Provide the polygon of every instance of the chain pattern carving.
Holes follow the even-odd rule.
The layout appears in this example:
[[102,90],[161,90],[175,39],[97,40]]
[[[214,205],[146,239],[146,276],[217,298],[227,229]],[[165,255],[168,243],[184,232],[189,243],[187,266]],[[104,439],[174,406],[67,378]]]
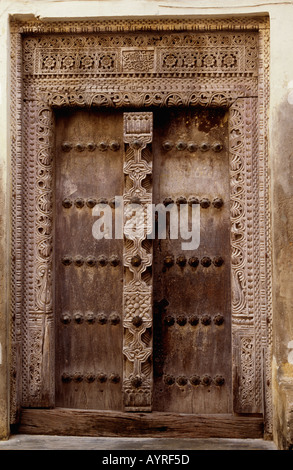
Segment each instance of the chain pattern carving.
[[[123,302],[123,325],[125,329],[123,348],[123,353],[125,357],[123,388],[125,409],[129,411],[150,411],[152,402],[152,367],[151,363],[152,347],[152,281],[150,275],[147,283],[142,278],[143,273],[152,265],[152,252],[143,245],[148,233],[151,229],[144,221],[146,204],[152,204],[152,186],[149,179],[149,184],[143,185],[148,176],[152,174],[152,154],[146,147],[152,142],[153,126],[153,113],[134,113],[124,113],[124,142],[126,146],[123,171],[126,176],[124,198],[124,223],[125,231],[124,254],[124,265],[127,271],[124,279]],[[135,215],[135,230],[133,231],[133,219]]]
[[[239,373],[235,381],[236,407],[239,412],[262,412],[262,353],[266,349],[265,373],[267,382],[270,376],[270,359],[271,331],[268,326],[271,315],[270,257],[267,152],[265,139],[268,99],[268,25],[264,18],[242,18],[240,23],[237,19],[167,20],[144,20],[144,32],[140,20],[95,21],[56,23],[35,21],[24,23],[12,22],[11,27],[15,56],[12,60],[12,76],[17,88],[12,90],[12,152],[14,173],[13,188],[16,201],[13,206],[13,285],[12,316],[14,320],[12,331],[14,348],[22,341],[22,371],[16,372],[22,378],[22,405],[29,406],[52,405],[53,384],[43,379],[54,366],[53,349],[50,358],[40,358],[45,341],[53,348],[52,293],[52,207],[53,163],[52,159],[53,109],[65,106],[94,106],[147,108],[151,106],[222,106],[229,109],[230,143],[231,212],[233,361]],[[125,239],[124,323],[125,327],[124,348],[125,363],[124,380],[125,405],[131,409],[151,409],[150,383],[151,313],[151,276],[148,271],[151,261],[151,252],[142,235],[140,240]],[[125,209],[129,205],[135,188],[139,193],[141,206],[149,201],[150,191],[148,176],[151,169],[151,156],[148,142],[140,149],[134,149],[131,141],[126,141],[124,172],[128,182],[124,197]],[[271,430],[271,391],[265,385],[266,407],[266,431]],[[20,400],[17,394],[17,383],[13,378],[12,423]],[[132,163],[140,154],[138,177],[134,177]],[[135,360],[133,351],[137,351],[139,360]],[[51,396],[46,404],[43,397]],[[25,104],[21,105],[21,93]]]

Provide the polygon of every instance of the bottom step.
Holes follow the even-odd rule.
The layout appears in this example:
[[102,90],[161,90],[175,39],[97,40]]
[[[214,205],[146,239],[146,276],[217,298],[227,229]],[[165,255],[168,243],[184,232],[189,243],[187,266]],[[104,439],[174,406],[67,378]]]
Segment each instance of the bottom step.
[[188,438],[232,438],[236,439],[247,438],[257,439],[263,437],[263,416],[236,416],[228,414],[206,415],[194,415],[154,412],[150,413],[130,413],[60,408],[53,409],[22,409],[18,433],[32,434],[102,437],[149,437]]

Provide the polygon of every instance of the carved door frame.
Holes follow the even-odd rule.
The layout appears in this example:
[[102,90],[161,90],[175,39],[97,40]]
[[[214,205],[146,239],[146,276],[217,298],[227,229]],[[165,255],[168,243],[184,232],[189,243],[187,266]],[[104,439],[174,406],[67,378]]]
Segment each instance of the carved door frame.
[[[229,110],[229,132],[231,223],[232,341],[234,409],[236,414],[263,413],[266,433],[270,434],[272,425],[271,380],[271,292],[270,223],[268,156],[266,137],[268,100],[269,26],[266,18],[144,20],[108,20],[88,22],[11,22],[12,67],[11,78],[12,233],[11,333],[12,355],[11,380],[11,423],[17,422],[20,407],[54,407],[54,330],[52,266],[53,233],[52,226],[54,110],[63,107],[107,106],[148,111],[159,106],[186,106],[223,107]],[[77,44],[85,55],[77,57],[74,53]],[[129,38],[121,46],[119,37]],[[234,45],[228,44],[232,36]]]

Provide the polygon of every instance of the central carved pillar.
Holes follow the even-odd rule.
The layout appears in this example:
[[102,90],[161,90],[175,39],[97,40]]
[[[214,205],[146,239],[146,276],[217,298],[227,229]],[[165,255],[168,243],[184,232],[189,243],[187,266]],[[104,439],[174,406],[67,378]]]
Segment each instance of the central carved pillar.
[[152,229],[147,220],[147,206],[152,203],[152,154],[149,146],[152,141],[153,115],[148,112],[133,112],[124,114],[124,141],[125,145],[124,164],[125,183],[123,200],[124,226],[124,265],[123,316],[124,336],[123,340],[124,370],[123,386],[125,411],[151,411],[152,401],[152,384],[153,380],[151,359],[152,353],[152,276],[150,268],[152,264],[152,242],[146,238]]

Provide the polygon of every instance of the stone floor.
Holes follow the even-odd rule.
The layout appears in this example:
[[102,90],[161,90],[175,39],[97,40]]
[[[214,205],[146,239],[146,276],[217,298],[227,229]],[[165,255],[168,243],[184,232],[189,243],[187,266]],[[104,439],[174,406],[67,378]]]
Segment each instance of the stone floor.
[[159,439],[149,438],[108,438],[80,437],[29,435],[20,435],[12,435],[8,441],[0,441],[0,451],[3,450],[101,450],[105,451],[112,450],[116,451],[135,450],[143,451],[148,450],[178,450],[182,451],[203,450],[278,450],[273,442],[259,439],[186,439],[163,438]]

